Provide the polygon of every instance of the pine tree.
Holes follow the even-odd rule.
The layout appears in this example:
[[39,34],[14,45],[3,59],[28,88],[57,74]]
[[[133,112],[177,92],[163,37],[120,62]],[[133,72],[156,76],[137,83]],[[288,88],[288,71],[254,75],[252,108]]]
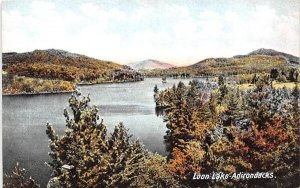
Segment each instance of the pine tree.
[[98,123],[97,107],[89,105],[90,100],[89,96],[80,98],[78,93],[69,98],[69,105],[74,117],[70,117],[67,109],[65,109],[64,114],[66,118],[66,124],[67,128],[65,132],[62,136],[57,136],[52,126],[48,122],[46,132],[49,138],[49,146],[51,151],[49,154],[53,160],[49,165],[53,170],[50,186],[54,182],[58,182],[59,186],[66,187],[120,187],[129,186],[134,183],[139,171],[140,166],[143,166],[147,154],[139,141],[132,142],[129,140],[130,136],[124,126],[120,124],[116,127],[111,137],[107,137],[106,127],[102,120]]
[[217,115],[216,106],[217,108],[217,100],[215,94],[211,93],[210,93],[209,108],[213,118],[215,118]]
[[198,86],[199,82],[195,80],[194,80],[189,83],[190,87],[187,92],[187,99],[190,104],[196,103],[195,102],[197,99],[199,93],[198,88]]
[[221,104],[223,101],[225,97],[228,92],[227,86],[225,84],[225,77],[224,79],[223,75],[220,75],[218,78],[218,87],[219,85],[218,96],[217,101],[218,105],[222,105]]
[[218,78],[218,85],[221,86],[225,85],[225,79],[223,75],[220,75]]
[[176,93],[177,99],[183,99],[185,96],[186,91],[186,87],[184,83],[180,81],[177,86]]
[[240,101],[240,95],[239,90],[232,90],[229,95],[228,104],[227,103],[227,108],[221,115],[222,122],[224,126],[228,126],[233,125],[235,124],[235,120],[239,117],[240,117],[241,113],[241,107],[239,103]]
[[134,184],[134,187],[161,187],[159,188],[168,187],[180,187],[179,182],[176,180],[174,178],[166,169],[167,163],[167,159],[156,153],[154,154],[150,154],[148,158],[146,159],[144,168],[141,170]]
[[4,176],[4,180],[3,187],[6,188],[37,188],[41,187],[37,184],[36,184],[35,180],[30,177],[28,179],[24,176],[26,175],[26,171],[25,169],[20,167],[18,162],[14,168],[14,169],[10,175],[6,175]]
[[153,92],[154,90],[154,95],[156,95],[159,91],[158,87],[156,86],[158,85],[155,85],[154,89]]
[[292,100],[292,104],[293,108],[292,111],[293,121],[297,128],[298,127],[299,129],[300,125],[300,107],[299,103],[300,99],[300,91],[297,83],[296,85],[292,92],[293,99]]
[[129,139],[131,136],[127,134],[127,130],[121,122],[114,130],[111,137],[108,142],[109,152],[109,163],[107,172],[105,176],[104,187],[129,187],[133,183],[134,183],[137,176],[141,171],[142,166],[144,166],[145,161],[147,157],[146,152],[145,154],[144,148],[138,140],[132,143],[130,143]]
[[159,90],[157,86],[158,85],[155,85],[154,89],[154,93],[153,97],[154,95],[154,99],[157,107],[158,106],[159,106],[161,102],[159,101],[162,100],[158,98],[160,97],[159,94]]

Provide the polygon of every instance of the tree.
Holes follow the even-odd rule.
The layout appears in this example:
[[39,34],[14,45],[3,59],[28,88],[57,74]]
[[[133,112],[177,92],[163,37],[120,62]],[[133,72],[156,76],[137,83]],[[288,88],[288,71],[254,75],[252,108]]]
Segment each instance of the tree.
[[192,187],[196,187],[195,182],[197,186],[201,185],[205,185],[206,182],[196,182],[192,180],[194,172],[204,172],[204,170],[201,165],[205,162],[205,152],[201,146],[199,142],[194,141],[192,142],[188,142],[186,146],[183,150],[178,148],[174,148],[173,152],[171,154],[171,158],[166,166],[167,171],[169,171],[176,179],[180,180],[181,184],[181,185],[185,185],[184,188],[187,184],[188,185]]
[[146,159],[144,168],[142,170],[139,174],[137,178],[137,182],[135,183],[136,187],[180,187],[178,181],[174,179],[174,178],[171,173],[170,174],[167,170],[167,162],[166,157],[162,157],[162,156],[156,153],[157,154],[150,154],[148,158]]
[[296,127],[299,129],[300,123],[300,107],[299,103],[300,99],[300,91],[297,83],[296,85],[292,92],[293,99],[292,100],[292,109],[293,107],[292,111],[293,121]]
[[215,121],[217,117],[217,112],[216,108],[217,106],[217,102],[216,95],[212,93],[210,93],[209,106],[209,107],[211,114],[213,120]]
[[227,95],[228,91],[227,86],[225,85],[221,85],[220,87],[219,85],[218,97],[217,102],[220,106],[222,104],[223,100],[224,100],[226,95]]
[[277,79],[277,78],[280,74],[278,70],[276,68],[272,68],[274,69],[271,69],[270,76],[270,78],[275,79],[273,80]]
[[295,68],[291,68],[293,69],[290,69],[288,77],[291,82],[297,82],[298,80],[299,74],[299,70]]
[[227,86],[225,84],[225,79],[223,75],[220,75],[218,78],[218,84],[219,88],[218,93],[219,91],[218,96],[217,102],[219,106],[220,104],[221,106],[222,101],[224,100],[225,96],[228,92]]
[[156,100],[156,105],[159,105],[158,99],[159,95],[159,90],[157,86],[158,85],[155,85],[154,90],[154,96],[153,94],[154,98],[155,102]]
[[20,163],[17,163],[14,169],[10,175],[5,175],[4,178],[4,182],[3,187],[6,188],[37,188],[41,187],[37,184],[36,184],[35,180],[30,177],[28,179],[24,176],[26,175],[26,171],[25,169],[20,167],[19,164]]
[[154,87],[154,94],[157,94],[159,90],[156,84]]
[[218,84],[219,86],[223,86],[225,83],[225,79],[223,75],[220,75],[218,78]]
[[297,181],[300,174],[299,167],[299,133],[289,130],[285,124],[282,117],[277,116],[268,120],[266,124],[262,126],[254,122],[251,123],[251,129],[246,132],[238,134],[236,140],[238,140],[235,149],[233,152],[243,157],[243,162],[252,164],[250,169],[239,169],[242,170],[246,170],[251,172],[255,172],[263,170],[267,170],[274,173],[277,179],[253,181],[249,181],[249,185],[267,185],[270,187],[299,187],[299,181]]
[[133,186],[142,166],[143,166],[148,155],[139,141],[132,142],[128,139],[131,137],[127,132],[128,131],[121,122],[114,130],[110,138],[107,136],[106,127],[102,121],[98,122],[99,119],[97,107],[89,105],[90,100],[89,96],[87,97],[79,98],[79,93],[76,93],[69,98],[69,105],[73,115],[72,119],[67,109],[65,109],[64,114],[67,128],[65,132],[62,136],[57,136],[52,126],[48,122],[46,132],[49,138],[49,146],[51,151],[49,154],[53,160],[49,165],[53,170],[51,182],[58,182],[60,186],[65,187],[124,187]]
[[221,115],[222,122],[224,126],[228,126],[233,125],[235,124],[235,120],[240,116],[241,107],[239,103],[240,99],[240,94],[238,88],[237,90],[233,90],[229,93],[229,97],[228,101],[227,108]]
[[189,106],[185,99],[181,99],[183,100],[174,101],[171,105],[171,106],[167,111],[167,121],[168,119],[167,125],[166,125],[169,130],[168,131],[167,139],[166,140],[170,143],[172,147],[184,148],[187,142],[191,140],[195,137],[195,132],[197,121],[199,120],[196,114],[194,113],[198,113],[190,106]]

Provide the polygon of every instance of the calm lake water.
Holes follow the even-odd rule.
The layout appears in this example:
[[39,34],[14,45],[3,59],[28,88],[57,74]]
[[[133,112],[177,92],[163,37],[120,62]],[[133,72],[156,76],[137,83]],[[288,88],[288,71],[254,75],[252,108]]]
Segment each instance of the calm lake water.
[[[48,139],[45,132],[46,128],[46,123],[49,122],[54,126],[57,134],[62,134],[65,129],[65,120],[63,114],[63,109],[68,106],[68,99],[71,94],[45,94],[47,95],[15,96],[3,96],[3,112],[2,116],[3,134],[3,170],[4,174],[10,172],[18,161],[38,183],[43,187],[45,187],[50,177],[51,170],[45,164],[46,161],[50,161],[48,143]],[[153,152],[157,152],[163,155],[167,155],[165,148],[163,136],[165,135],[166,128],[162,118],[155,115],[155,105],[153,97],[153,89],[156,83],[159,89],[164,89],[178,83],[181,79],[169,79],[167,83],[163,84],[160,78],[147,78],[142,82],[136,82],[117,84],[109,84],[82,86],[79,87],[83,95],[90,93],[91,103],[97,105],[99,109],[100,118],[104,119],[104,122],[107,126],[107,128],[110,133],[119,122],[123,122],[133,136],[133,138],[139,138],[144,144],[146,148]],[[183,81],[186,85],[192,79],[184,79]]]

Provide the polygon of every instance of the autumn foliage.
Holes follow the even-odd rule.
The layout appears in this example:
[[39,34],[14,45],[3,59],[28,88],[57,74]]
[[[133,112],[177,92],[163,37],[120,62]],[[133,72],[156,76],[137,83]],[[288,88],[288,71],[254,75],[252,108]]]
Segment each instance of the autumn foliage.
[[[166,169],[184,185],[192,187],[216,187],[232,186],[245,187],[261,186],[272,187],[293,187],[299,185],[298,179],[300,170],[299,165],[299,115],[299,91],[296,87],[293,91],[285,89],[273,89],[267,77],[262,77],[257,79],[256,89],[241,92],[237,87],[231,86],[225,86],[225,82],[219,82],[219,86],[216,90],[208,83],[190,83],[190,86],[185,86],[181,83],[164,91],[156,89],[155,100],[160,107],[164,106],[166,113],[164,114],[168,128],[166,140],[169,145],[170,154]],[[217,172],[233,173],[246,172],[252,173],[261,172],[272,172],[276,178],[262,179],[232,179],[220,181],[206,180],[191,180],[195,172],[206,174]],[[202,96],[204,91],[210,91],[211,95]],[[226,87],[226,92],[221,91]]]

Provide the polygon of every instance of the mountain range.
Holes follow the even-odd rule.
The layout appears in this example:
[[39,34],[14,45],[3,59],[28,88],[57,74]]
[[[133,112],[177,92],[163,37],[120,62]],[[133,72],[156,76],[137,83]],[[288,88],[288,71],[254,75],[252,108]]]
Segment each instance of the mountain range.
[[163,74],[178,74],[185,72],[195,75],[237,74],[265,72],[269,72],[272,68],[297,67],[300,65],[299,57],[294,56],[286,53],[280,52],[270,49],[261,48],[245,55],[239,55],[228,58],[208,58],[191,65],[183,67],[177,67],[171,64],[149,59],[143,61],[131,63],[127,65],[122,65],[109,61],[105,61],[88,57],[84,55],[77,54],[62,50],[53,49],[43,50],[37,50],[30,52],[21,53],[11,52],[2,54],[3,66],[3,70],[14,77],[14,75],[48,79],[57,79],[69,81],[88,81],[99,80],[96,82],[109,81],[116,78],[120,79],[124,77],[133,78],[137,75],[134,70],[144,70],[145,74],[154,75],[152,76]]

